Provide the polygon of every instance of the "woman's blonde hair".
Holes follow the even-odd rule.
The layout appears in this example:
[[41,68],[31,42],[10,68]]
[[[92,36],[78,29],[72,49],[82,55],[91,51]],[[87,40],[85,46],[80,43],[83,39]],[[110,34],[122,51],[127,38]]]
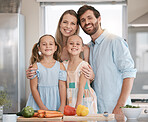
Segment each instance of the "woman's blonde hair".
[[40,56],[38,52],[39,52],[38,46],[39,48],[41,40],[41,39],[46,36],[49,36],[53,38],[56,46],[57,46],[57,50],[55,52],[53,56],[54,59],[60,61],[60,57],[61,53],[60,54],[61,50],[60,52],[61,48],[60,45],[58,43],[52,35],[50,35],[46,34],[46,35],[41,36],[38,42],[39,43],[35,43],[32,50],[32,55],[30,59],[30,63],[33,64],[37,62],[40,62],[42,59],[43,58],[41,54]]
[[[60,30],[60,25],[63,19],[64,15],[69,14],[77,18],[77,13],[73,10],[68,10],[64,12],[60,18],[60,20],[59,20],[56,32],[56,36],[55,37],[57,41],[60,45],[62,48],[63,46],[63,36]],[[77,22],[78,27],[75,34],[78,34],[79,32],[79,28],[78,19]]]

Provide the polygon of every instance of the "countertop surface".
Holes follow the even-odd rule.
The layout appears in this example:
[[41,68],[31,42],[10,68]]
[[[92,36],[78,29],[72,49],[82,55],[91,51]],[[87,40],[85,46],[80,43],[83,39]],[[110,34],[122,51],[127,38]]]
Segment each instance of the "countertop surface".
[[[97,122],[148,122],[148,114],[141,114],[138,119],[132,119],[134,120],[130,119],[132,120],[126,120],[126,118],[122,115],[115,115],[115,119],[111,121],[94,121]],[[3,114],[3,117],[1,121],[0,119],[0,122],[17,122],[17,116],[14,114]],[[48,121],[43,121],[46,122]],[[61,122],[63,122],[62,120]]]

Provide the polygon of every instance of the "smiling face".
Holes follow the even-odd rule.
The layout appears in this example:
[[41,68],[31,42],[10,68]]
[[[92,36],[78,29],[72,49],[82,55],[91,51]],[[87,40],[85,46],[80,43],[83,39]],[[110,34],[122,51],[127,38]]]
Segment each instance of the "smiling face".
[[77,22],[77,18],[74,16],[69,14],[65,14],[63,17],[63,18],[60,24],[60,30],[63,35],[63,36],[68,37],[76,33],[76,31],[78,27]]
[[81,38],[77,35],[72,35],[74,36],[70,36],[67,41],[67,50],[69,54],[74,55],[72,56],[80,55],[80,54],[83,50],[83,43]]
[[95,17],[93,11],[89,10],[88,9],[85,13],[80,16],[80,23],[82,28],[85,33],[91,36],[91,35],[95,34],[100,27],[101,20],[100,17],[98,18]]
[[42,54],[48,56],[50,56],[54,54],[57,49],[57,46],[55,45],[55,41],[53,37],[49,36],[45,36],[41,38],[40,42],[40,46],[37,48],[39,48],[39,52],[40,50]]

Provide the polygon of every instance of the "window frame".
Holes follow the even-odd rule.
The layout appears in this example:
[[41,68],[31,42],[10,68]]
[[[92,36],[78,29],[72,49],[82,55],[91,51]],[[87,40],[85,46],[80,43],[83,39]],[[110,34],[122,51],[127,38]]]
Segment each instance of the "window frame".
[[[36,0],[39,2],[40,2],[40,8],[39,12],[40,16],[39,14],[40,17],[39,22],[40,26],[39,24],[39,29],[40,31],[39,32],[40,36],[44,34],[45,34],[45,6],[52,5],[60,5],[64,4],[62,5],[68,4],[66,5],[73,4],[71,5],[76,4],[82,5],[87,4],[92,4],[96,5],[94,4],[113,5],[118,5],[118,4],[122,5],[123,8],[121,9],[123,10],[122,13],[123,18],[122,19],[122,38],[126,39],[128,42],[128,23],[127,19],[128,21],[127,16],[127,0],[117,0],[113,2],[112,0],[107,0],[104,2],[102,2],[102,0],[97,1],[95,0],[91,0],[91,2],[86,1],[88,0],[83,0],[86,2],[77,2],[80,0],[76,0],[76,2],[73,2],[69,0],[65,0],[68,1],[70,2],[66,2],[65,2],[61,0],[61,1],[63,2],[59,2],[60,0],[55,0],[53,1],[55,2],[51,2],[54,0]],[[41,2],[39,1],[43,1]]]

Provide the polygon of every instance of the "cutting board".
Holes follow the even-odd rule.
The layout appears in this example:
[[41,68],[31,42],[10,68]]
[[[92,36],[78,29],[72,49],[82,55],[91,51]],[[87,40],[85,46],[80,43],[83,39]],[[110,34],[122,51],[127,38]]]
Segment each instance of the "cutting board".
[[90,120],[95,121],[109,121],[114,120],[114,114],[108,114],[108,117],[106,117],[102,114],[89,114],[91,115],[83,116],[76,116],[78,115],[74,116],[63,116],[63,121],[86,121]]
[[61,120],[66,121],[90,121],[88,120],[95,121],[109,121],[114,120],[114,114],[108,114],[108,117],[106,117],[102,114],[89,114],[91,115],[83,116],[76,116],[78,115],[74,116],[63,116],[63,120],[62,117],[47,118],[40,118],[36,117],[26,118],[22,117],[22,116],[17,118],[17,122],[21,122],[22,120],[22,122],[25,121],[23,122],[28,121],[63,121]]
[[19,122],[23,121],[21,122],[26,121],[30,121],[28,122],[33,121],[62,121],[62,117],[58,117],[50,118],[39,118],[37,117],[25,118],[21,116],[22,117],[18,117],[17,119],[17,122]]

